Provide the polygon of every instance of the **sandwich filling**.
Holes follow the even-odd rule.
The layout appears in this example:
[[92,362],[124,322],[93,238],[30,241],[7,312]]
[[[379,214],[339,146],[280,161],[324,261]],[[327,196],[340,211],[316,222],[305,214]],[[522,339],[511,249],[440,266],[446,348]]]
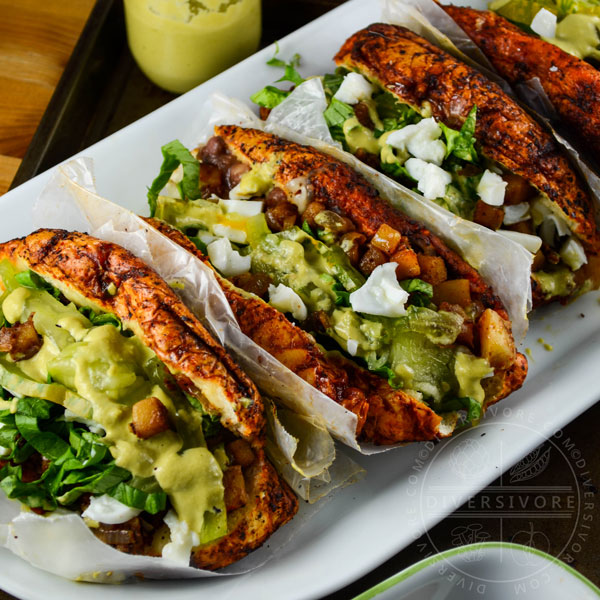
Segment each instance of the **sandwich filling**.
[[188,565],[191,548],[227,534],[227,512],[244,504],[230,469],[239,470],[240,443],[251,456],[252,451],[245,441],[234,438],[192,398],[181,391],[161,360],[113,315],[73,302],[33,271],[18,271],[6,260],[0,264],[2,282],[0,344],[0,382],[3,398],[0,405],[0,488],[9,496],[41,514],[63,508],[80,512],[95,536],[125,552],[161,555]]
[[[214,137],[199,151],[196,171],[192,174],[192,156],[176,141],[162,148],[166,164],[171,166],[151,185],[149,197],[153,215],[186,233],[221,275],[230,280],[235,286],[264,299],[317,339],[326,353],[343,353],[419,400],[427,402],[438,414],[467,407],[471,420],[479,417],[486,396],[482,382],[512,357],[514,346],[502,323],[499,346],[512,355],[500,357],[494,350],[483,357],[475,323],[501,317],[472,299],[467,279],[452,279],[441,256],[414,253],[398,231],[384,224],[369,242],[348,219],[311,200],[310,186],[305,178],[295,178],[285,191],[274,182],[275,161],[261,163],[251,168],[233,158],[220,138]],[[158,193],[165,186],[164,196]]]
[[[324,116],[332,137],[359,159],[455,214],[494,230],[519,243],[532,253],[532,276],[541,297],[547,300],[585,292],[594,285],[582,268],[588,261],[585,250],[565,215],[553,205],[546,194],[537,190],[524,179],[484,156],[476,143],[477,106],[473,106],[459,131],[435,120],[427,103],[417,109],[401,102],[381,86],[358,73],[339,67],[334,74],[326,74],[322,80],[328,104]],[[285,99],[289,92],[266,94],[265,90],[276,88],[269,86],[252,97],[262,107],[261,116],[265,117],[269,110]]]

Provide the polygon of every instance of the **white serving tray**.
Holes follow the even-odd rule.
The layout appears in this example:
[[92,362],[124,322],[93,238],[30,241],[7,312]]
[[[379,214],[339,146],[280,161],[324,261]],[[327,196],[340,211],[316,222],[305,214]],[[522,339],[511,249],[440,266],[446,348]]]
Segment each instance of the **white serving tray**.
[[[523,348],[531,347],[530,373],[524,388],[505,400],[484,419],[485,438],[477,428],[462,434],[462,439],[477,439],[476,458],[486,455],[485,467],[467,478],[458,478],[451,465],[452,453],[444,451],[447,441],[426,452],[423,445],[412,445],[369,458],[350,451],[351,456],[369,471],[364,481],[340,492],[309,522],[276,559],[248,575],[192,581],[151,581],[112,587],[71,582],[37,570],[7,551],[1,551],[0,587],[24,600],[79,599],[84,593],[87,600],[103,598],[148,600],[168,597],[172,600],[195,599],[305,599],[323,596],[354,581],[402,549],[554,433],[600,399],[600,386],[597,371],[600,360],[600,295],[594,291],[566,307],[552,306],[537,312]],[[216,90],[246,100],[253,92],[279,77],[278,72],[264,64],[275,52],[270,46],[227,71],[81,153],[94,159],[99,193],[141,214],[147,214],[145,191],[161,165],[160,146],[177,137],[189,145],[196,141],[187,137],[206,98]],[[302,58],[300,69],[303,75],[331,72],[334,68],[331,58],[348,35],[380,18],[378,3],[373,0],[352,0],[280,41],[280,53],[284,58],[300,51]],[[32,231],[31,207],[50,176],[46,172],[1,197],[0,242]],[[421,494],[423,469],[414,469],[420,462],[419,453],[425,456],[427,486],[443,491],[444,510],[424,513]],[[555,349],[548,353],[538,341],[541,337]]]

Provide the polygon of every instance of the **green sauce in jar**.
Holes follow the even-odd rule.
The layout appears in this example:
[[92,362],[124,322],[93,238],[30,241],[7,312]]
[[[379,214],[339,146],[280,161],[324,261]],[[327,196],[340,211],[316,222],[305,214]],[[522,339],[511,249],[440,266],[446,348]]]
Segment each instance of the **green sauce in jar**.
[[187,91],[253,53],[258,47],[261,31],[261,0],[124,0],[128,40],[131,51],[140,68],[154,83],[171,92],[180,93]]

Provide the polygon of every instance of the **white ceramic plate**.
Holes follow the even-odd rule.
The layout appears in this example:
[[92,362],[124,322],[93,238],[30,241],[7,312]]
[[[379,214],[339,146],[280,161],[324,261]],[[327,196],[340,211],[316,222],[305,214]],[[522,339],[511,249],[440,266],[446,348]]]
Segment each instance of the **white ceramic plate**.
[[[599,293],[589,294],[567,307],[554,306],[537,312],[525,345],[531,347],[530,374],[524,388],[502,402],[498,411],[489,412],[484,422],[485,438],[480,428],[462,434],[461,440],[475,439],[478,443],[464,446],[462,455],[484,463],[467,477],[458,476],[452,466],[453,453],[444,451],[447,442],[424,452],[424,446],[414,445],[373,457],[352,456],[369,471],[364,482],[342,491],[311,520],[279,557],[249,575],[188,582],[146,582],[110,588],[70,582],[34,569],[6,551],[1,551],[0,587],[24,599],[79,599],[84,592],[88,600],[105,597],[108,592],[115,600],[122,598],[194,598],[294,599],[319,597],[340,588],[368,572],[407,545],[541,443],[548,436],[591,406],[600,396],[597,369],[600,359],[600,320]],[[264,63],[274,54],[269,47],[217,77],[81,153],[95,159],[98,188],[102,195],[146,215],[145,191],[161,164],[160,146],[177,137],[191,145],[188,135],[198,117],[198,109],[211,93],[218,90],[243,99],[280,75]],[[301,72],[306,75],[333,71],[334,65],[330,59],[349,34],[380,18],[378,4],[372,0],[352,0],[280,41],[281,55],[287,57],[298,51],[302,56]],[[49,177],[46,172],[0,198],[0,241],[31,232],[31,206]],[[423,488],[428,495],[444,496],[443,508],[423,514]],[[415,473],[423,474],[423,459],[428,465],[426,488]],[[536,340],[542,336],[555,350],[548,353]]]
[[487,600],[502,600],[522,594],[529,600],[562,600],[566,598],[577,598],[581,600],[595,600],[600,598],[600,589],[566,564],[545,553],[523,545],[491,542],[464,546],[446,551],[421,561],[384,581],[359,596],[354,600],[478,600],[484,596]]

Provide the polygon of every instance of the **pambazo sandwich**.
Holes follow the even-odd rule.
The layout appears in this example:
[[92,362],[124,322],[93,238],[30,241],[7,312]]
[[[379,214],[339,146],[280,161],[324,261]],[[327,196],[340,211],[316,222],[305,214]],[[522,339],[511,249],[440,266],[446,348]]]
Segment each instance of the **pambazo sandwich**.
[[[566,16],[560,27],[576,32],[579,24],[580,31],[572,36],[578,39],[566,40],[554,39],[550,41],[521,29],[493,11],[481,11],[466,7],[448,5],[442,7],[473,41],[491,62],[498,73],[512,85],[522,83],[537,78],[555,109],[562,124],[580,138],[582,147],[596,157],[600,149],[600,71],[582,58],[570,53],[580,42],[599,58],[600,50],[589,42],[590,34],[600,23],[600,17],[596,16],[571,14]],[[552,14],[546,10],[542,10],[548,17],[552,18]],[[594,31],[595,38],[599,41],[598,33]],[[561,40],[565,48],[560,48]]]
[[585,183],[551,135],[495,84],[473,69],[404,27],[386,24],[373,24],[350,37],[335,56],[338,72],[322,77],[328,105],[324,115],[332,136],[359,159],[461,217],[493,229],[523,245],[533,254],[532,285],[534,306],[557,299],[565,300],[598,286],[600,282],[600,239],[595,222],[593,204]]
[[[468,420],[477,420],[485,408],[521,386],[528,366],[524,357],[516,352],[507,313],[495,293],[469,265],[424,227],[392,208],[358,172],[332,156],[259,130],[234,126],[216,126],[215,136],[195,152],[197,160],[177,141],[163,147],[164,166],[149,191],[152,224],[209,263],[219,273],[219,281],[243,332],[304,380],[357,415],[360,440],[383,444],[433,439],[451,433],[457,410],[468,409]],[[179,163],[183,170],[166,184]],[[164,223],[186,233],[188,241]]]
[[40,230],[26,237],[0,244],[0,264],[2,324],[0,331],[0,381],[3,397],[0,413],[0,487],[6,495],[40,514],[49,515],[60,507],[81,514],[89,528],[100,540],[123,552],[163,557],[203,569],[217,569],[233,563],[263,543],[277,529],[291,519],[298,508],[297,499],[264,455],[264,404],[254,385],[155,271],[122,247],[81,234],[57,230]]

